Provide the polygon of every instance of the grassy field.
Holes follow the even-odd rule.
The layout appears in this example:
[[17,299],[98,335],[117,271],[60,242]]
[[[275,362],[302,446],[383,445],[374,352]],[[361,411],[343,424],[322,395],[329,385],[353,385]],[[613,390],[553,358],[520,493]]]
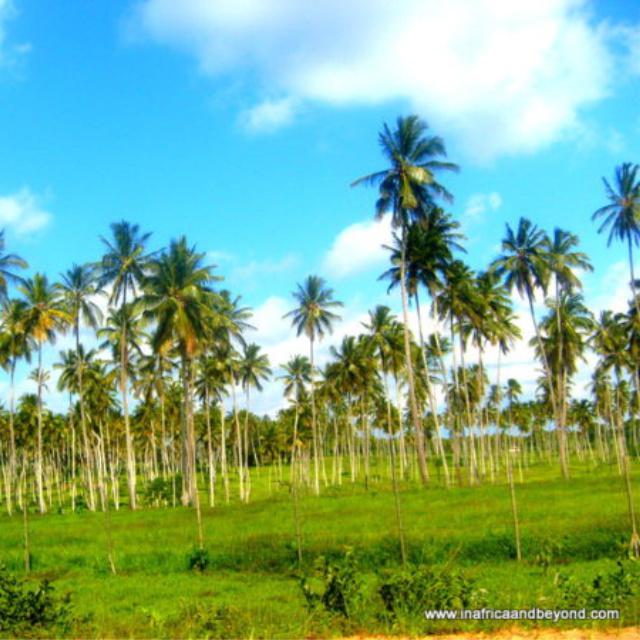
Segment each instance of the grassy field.
[[[391,487],[374,483],[368,491],[345,480],[342,487],[325,489],[320,497],[302,496],[300,502],[304,557],[303,569],[297,568],[292,503],[285,485],[281,487],[263,470],[254,475],[253,501],[248,505],[232,504],[203,509],[204,536],[210,562],[205,572],[191,571],[187,565],[196,541],[195,511],[181,508],[143,509],[133,513],[125,509],[109,513],[118,575],[110,574],[107,559],[107,521],[104,513],[55,513],[29,516],[34,579],[51,578],[57,593],[71,593],[74,621],[70,635],[121,637],[195,636],[226,637],[282,637],[327,636],[364,631],[388,633],[490,628],[488,623],[428,623],[420,619],[390,620],[383,617],[376,588],[379,573],[400,566]],[[402,507],[410,560],[436,568],[453,567],[474,581],[489,607],[508,608],[551,607],[558,602],[557,573],[587,584],[600,573],[614,572],[630,535],[622,482],[609,467],[574,467],[572,481],[560,482],[556,468],[535,467],[526,471],[527,481],[517,486],[524,560],[517,564],[508,488],[505,484],[448,490],[436,487],[424,490],[408,483],[402,485]],[[338,561],[350,547],[361,584],[361,611],[348,619],[321,609],[309,611],[299,583],[299,575],[311,573],[320,556]],[[0,518],[0,559],[11,572],[22,572],[22,518],[18,516]],[[640,599],[632,594],[623,600],[623,620],[609,626],[637,624]]]

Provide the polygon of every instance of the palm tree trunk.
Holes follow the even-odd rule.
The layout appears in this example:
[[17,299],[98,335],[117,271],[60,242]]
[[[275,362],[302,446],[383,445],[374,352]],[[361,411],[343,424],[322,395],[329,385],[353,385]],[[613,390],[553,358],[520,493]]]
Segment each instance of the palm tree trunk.
[[43,486],[43,448],[42,437],[43,433],[42,423],[43,419],[42,412],[42,388],[44,382],[42,376],[42,343],[40,342],[38,348],[38,378],[37,401],[37,439],[36,462],[36,483],[39,507],[40,513],[46,513],[46,504],[44,499]]
[[207,445],[208,467],[209,491],[209,506],[214,508],[215,500],[215,482],[213,458],[213,450],[211,426],[210,410],[209,393],[208,388],[205,388],[205,412],[207,431]]
[[417,404],[415,389],[415,384],[410,342],[409,327],[408,300],[406,282],[406,225],[403,225],[400,270],[400,282],[403,316],[403,330],[406,366],[409,389],[409,403],[415,438],[418,467],[422,484],[426,486],[429,482],[429,473],[426,461],[424,445],[424,436]]
[[221,424],[221,446],[220,451],[221,471],[223,479],[223,483],[225,494],[225,501],[227,505],[230,499],[228,471],[227,460],[226,439],[225,417],[224,406],[221,400],[220,403],[220,409],[219,407]]
[[450,487],[450,478],[448,465],[440,431],[439,417],[434,393],[430,378],[430,371],[426,354],[423,333],[421,314],[421,310],[418,292],[416,290],[414,297],[416,303],[416,307],[418,322],[421,355],[425,372],[425,383],[429,405],[434,423],[436,445],[442,464],[446,488]]
[[319,473],[319,463],[318,438],[316,416],[315,393],[314,348],[314,337],[312,333],[309,337],[310,347],[310,364],[311,368],[310,375],[310,396],[312,416],[312,432],[313,444],[314,466],[314,491],[318,496],[320,492]]
[[561,472],[564,479],[569,479],[569,471],[566,447],[566,434],[560,423],[557,400],[554,388],[553,378],[546,354],[544,348],[535,313],[532,294],[529,291],[527,294],[530,312],[543,365],[548,385],[553,414],[556,422],[556,430],[558,434],[559,456],[560,460]]
[[[126,322],[124,322],[121,331],[120,356],[120,387],[122,402],[125,431],[125,439],[129,501],[129,508],[136,509],[137,505],[136,482],[136,463],[130,427],[128,400],[128,381],[127,370],[128,362],[127,337],[127,331]],[[125,287],[121,310],[123,317],[126,304],[126,289]]]

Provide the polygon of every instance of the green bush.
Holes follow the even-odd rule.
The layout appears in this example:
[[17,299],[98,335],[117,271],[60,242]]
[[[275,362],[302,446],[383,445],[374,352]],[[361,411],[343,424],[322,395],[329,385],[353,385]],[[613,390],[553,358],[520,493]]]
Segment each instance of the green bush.
[[29,636],[50,635],[53,630],[62,631],[66,630],[70,622],[70,600],[68,595],[61,598],[54,597],[54,589],[50,582],[46,580],[38,583],[34,586],[24,578],[18,577],[8,572],[3,565],[0,569],[0,634],[14,636]]
[[308,578],[304,576],[300,581],[300,585],[308,607],[310,611],[321,608],[331,614],[336,614],[345,618],[351,618],[359,607],[362,595],[362,583],[353,553],[349,548],[341,560],[330,561],[323,557],[318,559],[315,566],[315,572],[319,576],[321,586],[319,592],[313,589]]
[[638,565],[635,561],[618,561],[615,569],[607,573],[600,573],[592,580],[582,580],[574,576],[559,574],[555,578],[556,594],[556,601],[559,608],[576,609],[610,609],[621,608],[625,601],[640,591],[640,577]]
[[188,566],[190,570],[195,571],[204,571],[209,567],[210,561],[210,557],[207,549],[197,548],[189,555],[188,562]]
[[477,587],[474,581],[462,573],[446,568],[437,570],[424,566],[412,566],[402,569],[388,570],[381,574],[378,592],[383,602],[385,615],[392,618],[421,616],[426,609],[464,609],[479,608],[485,605],[485,592]]

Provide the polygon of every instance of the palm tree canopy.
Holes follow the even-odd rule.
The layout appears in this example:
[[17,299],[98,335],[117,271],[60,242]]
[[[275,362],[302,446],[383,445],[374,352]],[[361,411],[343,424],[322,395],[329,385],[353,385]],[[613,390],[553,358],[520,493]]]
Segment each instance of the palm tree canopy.
[[4,229],[0,231],[0,300],[6,299],[8,292],[8,283],[23,283],[22,278],[15,273],[15,269],[23,269],[28,267],[27,262],[19,256],[15,254],[9,254],[5,253],[5,238]]
[[324,279],[311,274],[292,294],[299,305],[283,316],[285,318],[290,317],[299,337],[303,333],[311,340],[322,339],[326,333],[332,333],[332,323],[341,317],[330,310],[342,306],[342,302],[333,299],[334,291],[327,287]]
[[428,125],[416,115],[405,117],[398,117],[394,131],[385,123],[379,136],[379,143],[383,154],[389,162],[389,168],[361,177],[353,182],[352,186],[363,184],[379,187],[379,197],[376,203],[376,216],[380,218],[390,211],[393,217],[392,222],[395,227],[407,226],[411,218],[421,218],[433,205],[435,197],[443,197],[448,200],[452,199],[451,195],[435,178],[435,172],[442,169],[458,171],[457,165],[437,159],[446,156],[445,144],[440,137],[427,135]]
[[101,324],[103,314],[95,299],[105,294],[98,285],[96,268],[92,265],[81,265],[73,264],[71,268],[63,274],[60,289],[68,312],[77,328],[81,319],[88,326],[95,329]]
[[529,220],[521,217],[515,232],[508,223],[506,227],[506,235],[502,242],[502,254],[491,263],[491,268],[500,278],[504,278],[505,284],[510,291],[515,288],[521,296],[533,299],[536,287],[546,292],[548,284],[549,270],[547,255],[547,249],[549,242],[546,234]]
[[575,272],[576,269],[587,271],[594,271],[588,256],[584,253],[575,250],[579,243],[579,239],[577,235],[555,227],[552,237],[547,240],[546,251],[550,268],[555,276],[560,287],[568,291],[581,288],[581,282]]
[[246,389],[254,387],[260,391],[262,390],[262,382],[268,379],[272,372],[269,366],[269,360],[267,355],[260,353],[260,346],[256,344],[249,344],[244,347],[244,352],[239,367],[239,376],[243,387]]
[[288,397],[293,397],[296,402],[299,402],[304,395],[306,387],[311,381],[311,364],[308,358],[302,355],[295,355],[283,366],[284,374],[280,377],[284,382],[284,394]]
[[187,246],[186,237],[172,241],[168,249],[148,265],[149,272],[145,279],[140,304],[146,318],[155,322],[156,327],[151,341],[154,351],[164,351],[177,344],[184,357],[192,358],[200,348],[208,335],[208,318],[213,312],[213,302],[215,295],[210,286],[217,279],[211,272],[213,267],[204,265],[205,254],[197,253],[195,248]]
[[638,175],[639,166],[631,163],[625,163],[616,168],[613,186],[603,177],[606,195],[609,202],[595,211],[592,216],[592,220],[602,219],[602,223],[598,229],[599,234],[609,228],[608,245],[615,239],[622,241],[632,242],[637,245],[640,241],[640,179]]
[[99,265],[100,273],[99,281],[101,286],[112,285],[109,303],[117,305],[120,301],[126,302],[128,292],[136,296],[137,287],[144,277],[144,270],[151,256],[145,254],[146,245],[151,233],[141,233],[138,225],[123,221],[111,224],[112,239],[102,237],[101,239],[107,250]]
[[61,296],[59,287],[50,284],[45,274],[36,273],[33,277],[26,280],[19,287],[19,291],[24,297],[27,307],[25,311],[25,329],[37,343],[41,344],[47,341],[54,343],[57,331],[64,331],[66,325],[71,322],[71,318],[65,309],[63,300]]

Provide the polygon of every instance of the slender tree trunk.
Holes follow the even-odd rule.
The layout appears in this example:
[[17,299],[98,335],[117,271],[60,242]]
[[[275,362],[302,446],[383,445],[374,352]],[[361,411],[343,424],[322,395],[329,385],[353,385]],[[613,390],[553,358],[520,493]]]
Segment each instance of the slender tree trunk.
[[314,337],[312,333],[309,337],[310,347],[310,363],[311,369],[310,392],[310,396],[312,416],[312,431],[313,445],[314,467],[314,491],[317,496],[320,492],[319,473],[319,449],[316,414],[315,395],[314,347]]
[[448,465],[440,431],[439,418],[435,396],[430,378],[430,371],[426,354],[423,333],[420,302],[417,290],[414,295],[418,320],[419,334],[421,355],[425,372],[425,382],[430,410],[433,417],[436,445],[442,464],[445,480],[445,486],[450,488],[450,479]]
[[406,283],[406,225],[402,226],[402,237],[400,271],[400,282],[403,316],[403,332],[408,384],[409,388],[409,403],[415,438],[418,467],[422,484],[426,486],[429,482],[429,473],[427,465],[424,444],[424,436],[416,398],[414,374],[411,350],[408,307],[408,299]]
[[227,505],[230,499],[229,482],[227,462],[226,437],[224,404],[220,400],[220,409],[219,407],[221,423],[221,447],[220,451],[221,467],[221,471],[223,479],[223,483],[225,494],[225,501]]
[[43,445],[42,441],[43,431],[43,418],[42,395],[44,380],[43,382],[42,359],[42,343],[40,342],[38,346],[38,378],[37,401],[37,438],[36,461],[36,482],[39,510],[41,514],[46,513],[46,504],[44,499],[43,484]]
[[[122,402],[125,432],[125,442],[127,466],[127,473],[129,500],[129,506],[132,510],[137,508],[136,477],[136,463],[130,426],[128,402],[128,381],[127,370],[128,362],[127,333],[126,320],[121,328],[120,361],[120,387]],[[121,311],[124,320],[124,309],[126,306],[126,289],[125,287]]]
[[559,455],[561,472],[564,479],[569,479],[569,469],[566,448],[566,434],[560,423],[558,405],[554,387],[553,377],[551,371],[543,344],[536,317],[533,302],[533,296],[529,291],[527,294],[530,312],[543,365],[544,370],[547,380],[554,419],[556,423],[555,427],[558,434]]

